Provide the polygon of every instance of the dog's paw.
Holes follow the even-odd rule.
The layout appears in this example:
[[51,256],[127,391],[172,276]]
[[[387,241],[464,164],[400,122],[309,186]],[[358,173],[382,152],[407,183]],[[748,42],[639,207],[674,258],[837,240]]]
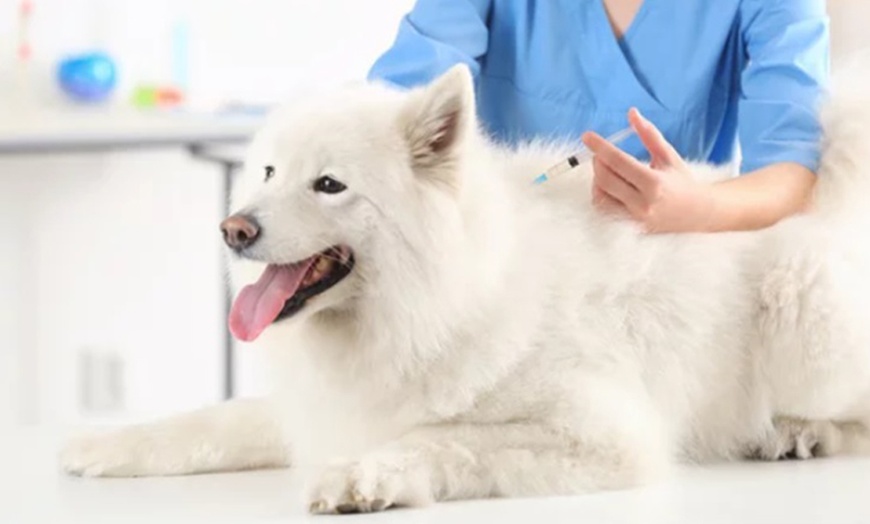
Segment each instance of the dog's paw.
[[834,445],[836,433],[836,429],[834,425],[828,422],[811,421],[789,418],[776,418],[773,424],[773,431],[763,443],[757,448],[753,454],[755,458],[772,461],[797,459],[803,460],[825,456],[830,454]]
[[411,464],[400,454],[382,453],[365,457],[360,461],[334,465],[322,472],[317,481],[309,490],[308,499],[310,513],[318,514],[372,512],[399,506],[419,506],[431,503],[433,499],[428,474],[419,464]]
[[76,437],[67,442],[59,454],[60,467],[65,472],[72,475],[95,477],[128,477],[145,475],[149,473],[147,449],[143,449],[143,438],[134,429],[124,429],[103,434]]

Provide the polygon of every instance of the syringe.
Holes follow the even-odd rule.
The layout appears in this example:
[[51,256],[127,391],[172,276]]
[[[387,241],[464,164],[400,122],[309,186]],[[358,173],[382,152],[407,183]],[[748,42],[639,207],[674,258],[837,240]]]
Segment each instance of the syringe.
[[[533,184],[540,184],[545,182],[551,178],[562,174],[591,159],[594,155],[584,144],[580,151],[548,169],[533,180]],[[634,134],[634,130],[630,127],[617,132],[605,139],[616,146],[618,144]]]

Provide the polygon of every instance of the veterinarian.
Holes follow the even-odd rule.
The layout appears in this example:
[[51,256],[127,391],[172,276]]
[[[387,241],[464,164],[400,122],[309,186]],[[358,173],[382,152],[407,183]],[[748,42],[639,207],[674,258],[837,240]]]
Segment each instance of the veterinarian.
[[[479,116],[487,131],[497,139],[513,142],[534,137],[559,138],[581,137],[595,154],[593,201],[603,210],[628,213],[652,232],[673,232],[761,229],[805,208],[809,204],[819,161],[820,128],[816,108],[829,74],[829,29],[824,0],[448,0],[420,0],[402,21],[394,45],[373,65],[369,77],[407,88],[428,82],[457,62],[469,65],[475,77]],[[741,176],[712,185],[693,182],[687,160],[721,164],[736,161],[739,140]],[[626,126],[626,116],[639,137],[617,148],[601,138]]]

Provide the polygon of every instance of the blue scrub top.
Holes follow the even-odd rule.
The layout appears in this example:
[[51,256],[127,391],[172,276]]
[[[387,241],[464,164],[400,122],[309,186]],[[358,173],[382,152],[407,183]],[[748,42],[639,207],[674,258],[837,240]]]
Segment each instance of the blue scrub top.
[[[412,11],[402,20],[395,43],[373,66],[368,76],[407,88],[426,83],[459,62],[469,65],[475,77],[479,115],[486,130],[497,139],[512,143],[538,137],[575,139],[588,129],[607,135],[627,126],[626,111],[635,105],[658,127],[684,158],[721,164],[733,161],[738,137],[742,156],[741,172],[748,172],[777,162],[794,161],[814,171],[818,168],[820,131],[817,108],[829,71],[829,29],[824,0],[645,0],[622,39],[614,36],[602,0],[418,0]],[[643,160],[649,157],[636,137],[623,144],[625,150]]]

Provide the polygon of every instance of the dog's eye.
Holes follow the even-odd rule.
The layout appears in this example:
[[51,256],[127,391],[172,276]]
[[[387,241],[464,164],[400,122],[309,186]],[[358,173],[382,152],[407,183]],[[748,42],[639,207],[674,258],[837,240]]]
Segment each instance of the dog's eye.
[[270,179],[274,176],[275,170],[274,166],[270,165],[266,165],[268,166],[265,166],[265,174],[264,181],[268,181]]
[[314,191],[329,194],[335,194],[343,191],[348,188],[342,183],[328,176],[322,176],[314,182],[313,187]]

